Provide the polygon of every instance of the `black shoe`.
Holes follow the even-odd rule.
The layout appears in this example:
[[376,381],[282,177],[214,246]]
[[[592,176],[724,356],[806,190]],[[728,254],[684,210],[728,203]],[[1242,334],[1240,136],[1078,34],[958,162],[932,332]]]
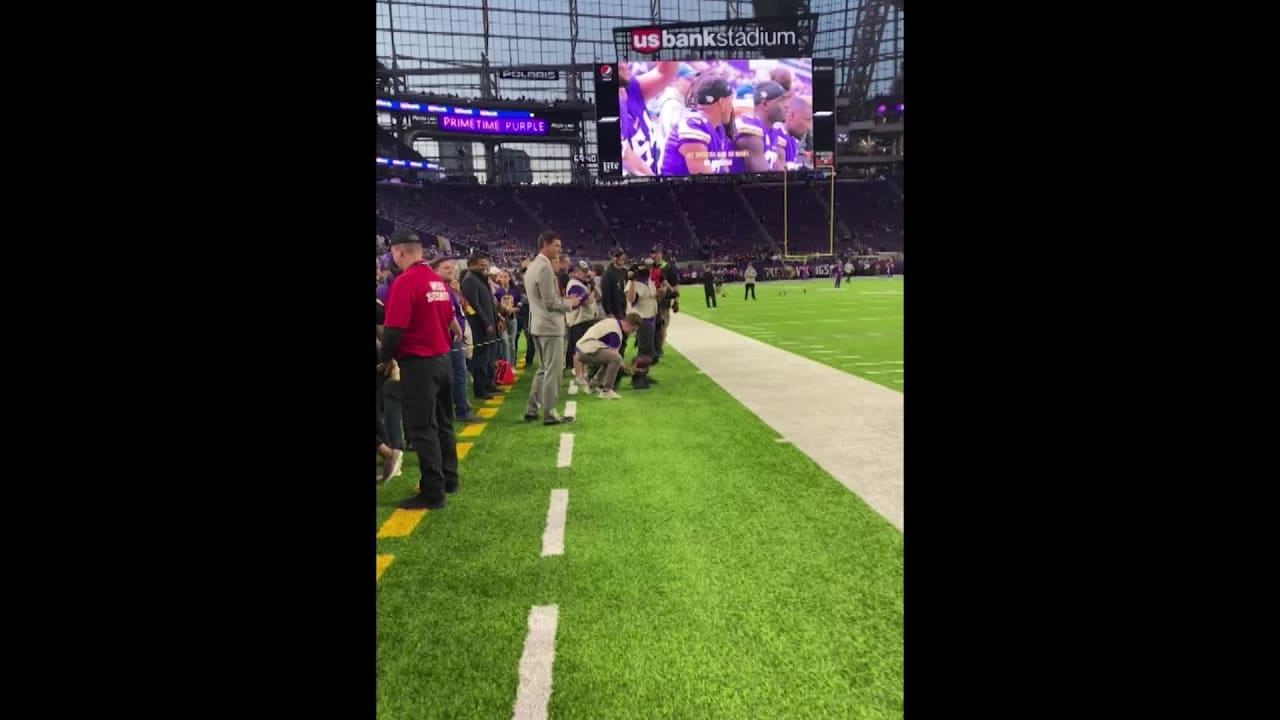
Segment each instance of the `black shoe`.
[[633,380],[631,384],[631,388],[637,390],[649,389],[650,387],[649,381],[643,379]]
[[459,485],[455,485],[451,487],[446,486],[445,491],[448,494],[453,494],[459,491]]
[[406,499],[397,504],[397,507],[401,509],[419,509],[436,510],[443,509],[446,505],[444,498],[433,501],[429,500],[425,495],[419,494]]
[[531,414],[526,414],[522,417],[524,422],[532,422],[538,418],[538,413],[533,413]]
[[455,417],[455,422],[468,423],[483,422],[484,419],[474,414],[470,413],[466,415],[460,415]]
[[555,417],[557,418],[545,419],[542,423],[544,426],[566,424],[574,422],[574,417]]
[[651,377],[647,377],[646,380],[646,384],[658,384],[659,381],[656,379]]

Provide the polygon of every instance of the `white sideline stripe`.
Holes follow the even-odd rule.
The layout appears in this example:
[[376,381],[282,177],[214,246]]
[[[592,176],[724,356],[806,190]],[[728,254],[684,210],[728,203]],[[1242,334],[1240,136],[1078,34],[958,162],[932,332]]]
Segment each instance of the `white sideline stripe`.
[[567,401],[565,408],[564,417],[576,417],[576,413],[577,407],[576,401]]
[[863,356],[857,355],[844,355],[840,356],[843,359],[859,359]]
[[533,606],[528,617],[528,632],[519,665],[519,681],[513,711],[513,720],[545,720],[552,691],[552,673],[555,651],[554,645],[558,622],[558,604],[543,606]]
[[571,463],[573,449],[574,437],[573,433],[562,433],[557,459],[557,468],[569,467]]
[[866,370],[864,374],[883,374],[900,373],[904,373],[904,369],[893,369],[891,370]]
[[550,502],[547,513],[546,526],[542,540],[542,557],[564,554],[564,535],[566,520],[568,496],[568,489],[552,489],[550,496]]
[[778,443],[788,443],[792,442],[788,439],[784,438],[775,438],[775,442]]
[[568,395],[576,395],[579,391],[579,387],[577,383],[571,380],[568,389]]
[[900,360],[896,360],[894,361],[888,361],[866,362],[853,363],[854,365],[865,366],[879,365],[896,364],[904,364],[904,361]]
[[837,352],[838,351],[830,350],[815,350],[814,352],[817,354],[833,354]]

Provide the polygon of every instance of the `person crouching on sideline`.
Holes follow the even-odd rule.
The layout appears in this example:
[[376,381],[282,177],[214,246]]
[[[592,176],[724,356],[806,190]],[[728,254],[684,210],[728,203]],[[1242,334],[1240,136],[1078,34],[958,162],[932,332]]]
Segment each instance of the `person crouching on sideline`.
[[623,362],[619,350],[625,337],[637,331],[641,324],[641,317],[633,312],[620,319],[609,317],[592,324],[577,342],[575,364],[579,367],[595,367],[587,383],[590,392],[602,399],[618,399],[622,398],[614,390],[614,384]]

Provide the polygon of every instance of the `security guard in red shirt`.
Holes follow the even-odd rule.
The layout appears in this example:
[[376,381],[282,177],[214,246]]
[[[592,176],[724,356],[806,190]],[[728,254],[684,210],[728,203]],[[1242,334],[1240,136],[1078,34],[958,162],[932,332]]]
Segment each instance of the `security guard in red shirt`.
[[445,507],[445,494],[458,490],[456,439],[453,427],[452,370],[449,354],[454,338],[461,337],[462,331],[453,315],[449,290],[443,279],[425,263],[421,238],[411,231],[400,229],[390,238],[393,260],[403,273],[392,286],[388,299],[379,371],[391,374],[395,364],[399,366],[405,431],[419,457],[421,477],[419,494],[400,502],[399,507],[407,509],[439,509]]

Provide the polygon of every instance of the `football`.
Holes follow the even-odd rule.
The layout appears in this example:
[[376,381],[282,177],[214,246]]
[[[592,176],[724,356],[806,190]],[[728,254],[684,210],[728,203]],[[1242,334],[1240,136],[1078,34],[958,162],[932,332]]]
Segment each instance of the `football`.
[[639,355],[634,360],[632,366],[634,370],[645,371],[652,363],[652,359],[646,355]]

